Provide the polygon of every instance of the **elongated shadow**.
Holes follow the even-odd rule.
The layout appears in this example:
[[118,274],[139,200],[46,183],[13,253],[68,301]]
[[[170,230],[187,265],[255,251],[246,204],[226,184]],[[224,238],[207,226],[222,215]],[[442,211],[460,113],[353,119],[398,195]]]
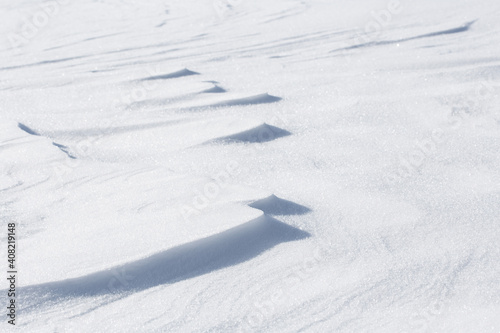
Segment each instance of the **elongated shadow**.
[[29,127],[21,123],[18,123],[18,128],[22,130],[28,134],[36,136],[40,136],[40,134]]
[[348,47],[336,49],[329,52],[330,53],[355,49],[374,46],[387,45],[401,43],[414,40],[433,37],[444,35],[454,34],[463,32],[467,32],[477,20],[467,22],[461,26],[455,28],[434,32],[415,36],[401,39],[394,40],[378,41],[373,41],[365,43],[354,45]]
[[227,136],[214,139],[205,143],[220,142],[225,142],[230,143],[234,142],[257,143],[261,143],[271,141],[283,137],[291,135],[289,131],[270,125],[264,123],[258,126],[248,130]]
[[265,215],[221,233],[169,249],[155,255],[106,270],[80,277],[20,288],[19,293],[22,297],[23,310],[28,312],[36,309],[46,304],[56,304],[61,301],[73,298],[94,297],[109,294],[120,294],[125,295],[161,285],[173,283],[205,274],[244,262],[251,259],[281,243],[308,238],[310,234],[283,223],[271,217]]
[[207,109],[224,107],[239,106],[243,106],[275,103],[280,101],[283,99],[280,97],[274,96],[267,93],[256,95],[239,98],[223,100],[216,102],[208,104],[178,108],[177,111],[198,112]]
[[170,121],[164,121],[152,123],[138,124],[134,125],[114,126],[105,127],[101,128],[85,128],[81,129],[69,130],[47,131],[41,133],[49,137],[53,137],[80,136],[84,137],[95,136],[101,136],[121,134],[133,132],[164,127],[177,124],[182,122],[184,120],[172,120]]
[[175,72],[164,74],[152,76],[145,78],[141,79],[144,81],[153,80],[161,80],[172,79],[187,76],[195,75],[199,75],[199,73],[190,70],[186,68],[183,69]]
[[293,202],[288,200],[282,199],[273,195],[262,199],[261,199],[249,204],[250,207],[258,209],[262,211],[266,214],[273,215],[303,215],[309,213],[311,210],[307,207]]

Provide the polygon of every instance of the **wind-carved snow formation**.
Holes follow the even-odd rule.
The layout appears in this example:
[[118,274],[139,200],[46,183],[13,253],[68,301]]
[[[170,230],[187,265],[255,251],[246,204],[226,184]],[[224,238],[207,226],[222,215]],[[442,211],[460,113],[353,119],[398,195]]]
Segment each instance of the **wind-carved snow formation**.
[[[500,332],[500,291],[500,154],[500,78],[498,1],[346,1],[342,0],[212,1],[35,1],[0,4],[0,154],[0,236],[6,273],[7,225],[16,222],[18,272],[16,327],[27,332],[107,331],[112,332]],[[7,311],[7,279],[0,284],[0,304]],[[4,312],[0,332],[12,330]]]

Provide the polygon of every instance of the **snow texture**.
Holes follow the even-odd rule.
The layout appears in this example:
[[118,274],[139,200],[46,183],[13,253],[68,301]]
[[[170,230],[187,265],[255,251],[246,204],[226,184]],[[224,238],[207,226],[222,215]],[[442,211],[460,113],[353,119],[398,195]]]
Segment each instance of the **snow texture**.
[[385,0],[274,0],[156,0],[0,1],[0,241],[2,268],[7,273],[7,224],[16,223],[18,277],[16,328],[6,322],[8,280],[0,282],[0,303],[3,310],[0,331],[55,332],[500,332],[500,3],[496,0]]

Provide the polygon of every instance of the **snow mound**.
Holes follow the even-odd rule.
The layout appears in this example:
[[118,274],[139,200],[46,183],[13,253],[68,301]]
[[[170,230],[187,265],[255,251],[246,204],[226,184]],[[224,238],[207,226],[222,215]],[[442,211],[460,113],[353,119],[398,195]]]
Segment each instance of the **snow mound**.
[[264,123],[260,125],[255,127],[248,130],[212,140],[209,142],[224,142],[229,143],[234,142],[255,143],[259,143],[271,141],[281,137],[291,135],[291,133],[283,129]]
[[311,236],[307,232],[297,229],[268,216],[263,215],[248,222],[215,235],[174,247],[151,256],[81,277],[52,282],[21,288],[20,292],[23,296],[24,311],[31,311],[37,309],[45,304],[75,298],[92,297],[120,292],[124,290],[129,294],[162,285],[171,284],[245,262],[281,243],[299,240]]
[[209,105],[215,107],[230,106],[245,105],[252,105],[270,103],[274,103],[280,101],[282,98],[275,96],[270,95],[266,93],[245,97],[226,100]]
[[25,132],[31,135],[38,136],[40,136],[40,134],[29,127],[21,123],[18,123],[18,128],[19,128]]
[[202,91],[202,93],[223,93],[228,92],[225,89],[215,84],[214,85],[213,87]]
[[186,68],[183,69],[175,72],[164,74],[152,76],[142,79],[143,80],[161,80],[172,79],[187,76],[195,75],[199,75],[199,73],[190,70]]
[[278,197],[273,194],[273,195],[253,202],[249,204],[250,207],[258,209],[269,215],[301,215],[309,213],[311,210],[307,207]]

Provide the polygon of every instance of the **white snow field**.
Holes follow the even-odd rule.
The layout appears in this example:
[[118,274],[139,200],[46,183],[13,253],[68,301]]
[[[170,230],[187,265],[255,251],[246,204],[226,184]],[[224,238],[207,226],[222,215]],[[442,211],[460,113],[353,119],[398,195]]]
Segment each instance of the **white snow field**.
[[[270,0],[43,0],[0,1],[0,126],[1,316],[0,331],[55,332],[500,332],[500,2],[496,0]],[[8,225],[15,222],[16,298],[9,297]],[[7,322],[10,300],[16,301],[15,326]]]

